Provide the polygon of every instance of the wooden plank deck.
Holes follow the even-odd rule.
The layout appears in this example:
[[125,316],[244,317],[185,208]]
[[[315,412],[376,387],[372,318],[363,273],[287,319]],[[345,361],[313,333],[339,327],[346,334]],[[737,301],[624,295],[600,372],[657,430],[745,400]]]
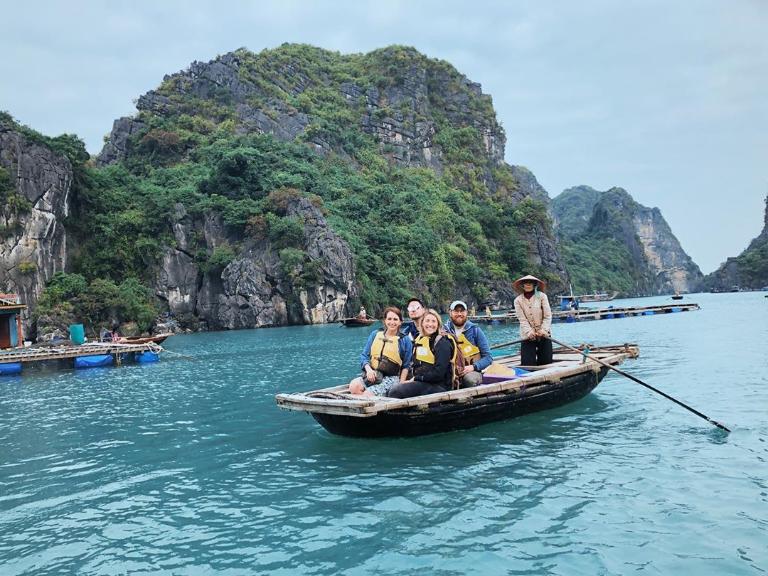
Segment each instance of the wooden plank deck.
[[[564,311],[552,309],[553,321],[570,322],[576,321],[608,319],[685,312],[699,310],[700,306],[695,303],[670,304],[630,307],[595,308]],[[501,315],[483,316],[485,315],[473,316],[468,319],[475,323],[518,323],[517,315],[511,310],[509,313]]]
[[17,362],[28,363],[42,361],[63,359],[104,354],[118,355],[123,353],[142,352],[161,352],[165,349],[154,343],[134,344],[111,343],[88,343],[77,346],[64,345],[60,346],[19,348],[8,350],[0,351],[0,364]]

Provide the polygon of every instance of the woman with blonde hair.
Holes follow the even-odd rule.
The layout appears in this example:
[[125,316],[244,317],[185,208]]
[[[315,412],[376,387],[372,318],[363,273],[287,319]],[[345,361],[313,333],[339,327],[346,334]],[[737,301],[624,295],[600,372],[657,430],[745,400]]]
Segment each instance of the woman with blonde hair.
[[453,384],[456,349],[451,337],[441,332],[442,320],[438,312],[433,309],[428,309],[421,318],[420,325],[420,333],[414,341],[413,364],[413,379],[403,381],[393,386],[387,395],[396,398],[405,398],[427,394],[443,392],[451,390]]

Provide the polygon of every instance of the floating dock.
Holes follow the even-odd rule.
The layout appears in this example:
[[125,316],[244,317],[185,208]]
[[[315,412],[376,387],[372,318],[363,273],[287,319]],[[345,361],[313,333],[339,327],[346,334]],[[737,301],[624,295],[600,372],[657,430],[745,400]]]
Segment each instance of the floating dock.
[[44,346],[17,348],[9,350],[0,351],[0,375],[20,373],[23,364],[74,359],[73,366],[79,368],[113,365],[121,365],[126,358],[130,358],[138,362],[148,362],[157,361],[159,353],[165,351],[162,347],[152,342],[137,344],[113,343],[94,343],[79,345]]
[[[658,305],[634,307],[617,307],[582,309],[562,311],[556,310],[552,311],[553,322],[573,322],[589,320],[597,320],[621,318],[640,316],[646,316],[693,311],[700,309],[699,305],[694,303],[687,304]],[[516,314],[510,310],[508,314],[486,316],[488,315],[473,316],[469,318],[472,322],[489,324],[512,323],[518,322]]]

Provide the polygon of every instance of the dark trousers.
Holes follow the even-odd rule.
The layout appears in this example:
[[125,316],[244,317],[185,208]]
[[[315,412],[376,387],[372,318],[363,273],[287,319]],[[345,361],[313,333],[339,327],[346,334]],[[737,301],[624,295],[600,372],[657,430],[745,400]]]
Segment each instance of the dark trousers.
[[418,381],[412,381],[414,382],[400,383],[393,386],[388,393],[387,396],[395,398],[406,398],[423,395],[444,392],[450,389],[445,387],[429,383]]
[[521,366],[537,366],[552,363],[552,341],[548,338],[539,338],[535,340],[526,340],[521,343]]

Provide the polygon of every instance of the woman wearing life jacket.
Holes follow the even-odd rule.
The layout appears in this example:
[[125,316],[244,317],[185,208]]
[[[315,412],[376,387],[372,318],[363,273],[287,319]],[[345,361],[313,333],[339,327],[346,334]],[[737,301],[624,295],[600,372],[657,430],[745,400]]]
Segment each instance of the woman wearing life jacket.
[[405,379],[412,363],[413,344],[407,336],[400,335],[400,328],[402,324],[402,313],[398,308],[388,307],[384,309],[383,321],[385,328],[381,330],[376,330],[371,333],[361,354],[360,359],[362,375],[352,380],[349,385],[350,394],[371,396],[376,395],[385,396],[392,386]]
[[547,296],[543,291],[547,288],[545,282],[531,275],[527,275],[513,282],[513,288],[521,294],[514,300],[515,312],[520,325],[520,336],[523,341],[521,345],[521,366],[534,366],[552,363],[552,343],[550,339],[552,315]]
[[451,336],[440,332],[442,320],[438,312],[432,309],[428,309],[421,318],[420,335],[414,340],[413,365],[413,379],[402,381],[389,391],[388,396],[396,398],[406,398],[421,395],[448,391],[452,389],[456,351]]

